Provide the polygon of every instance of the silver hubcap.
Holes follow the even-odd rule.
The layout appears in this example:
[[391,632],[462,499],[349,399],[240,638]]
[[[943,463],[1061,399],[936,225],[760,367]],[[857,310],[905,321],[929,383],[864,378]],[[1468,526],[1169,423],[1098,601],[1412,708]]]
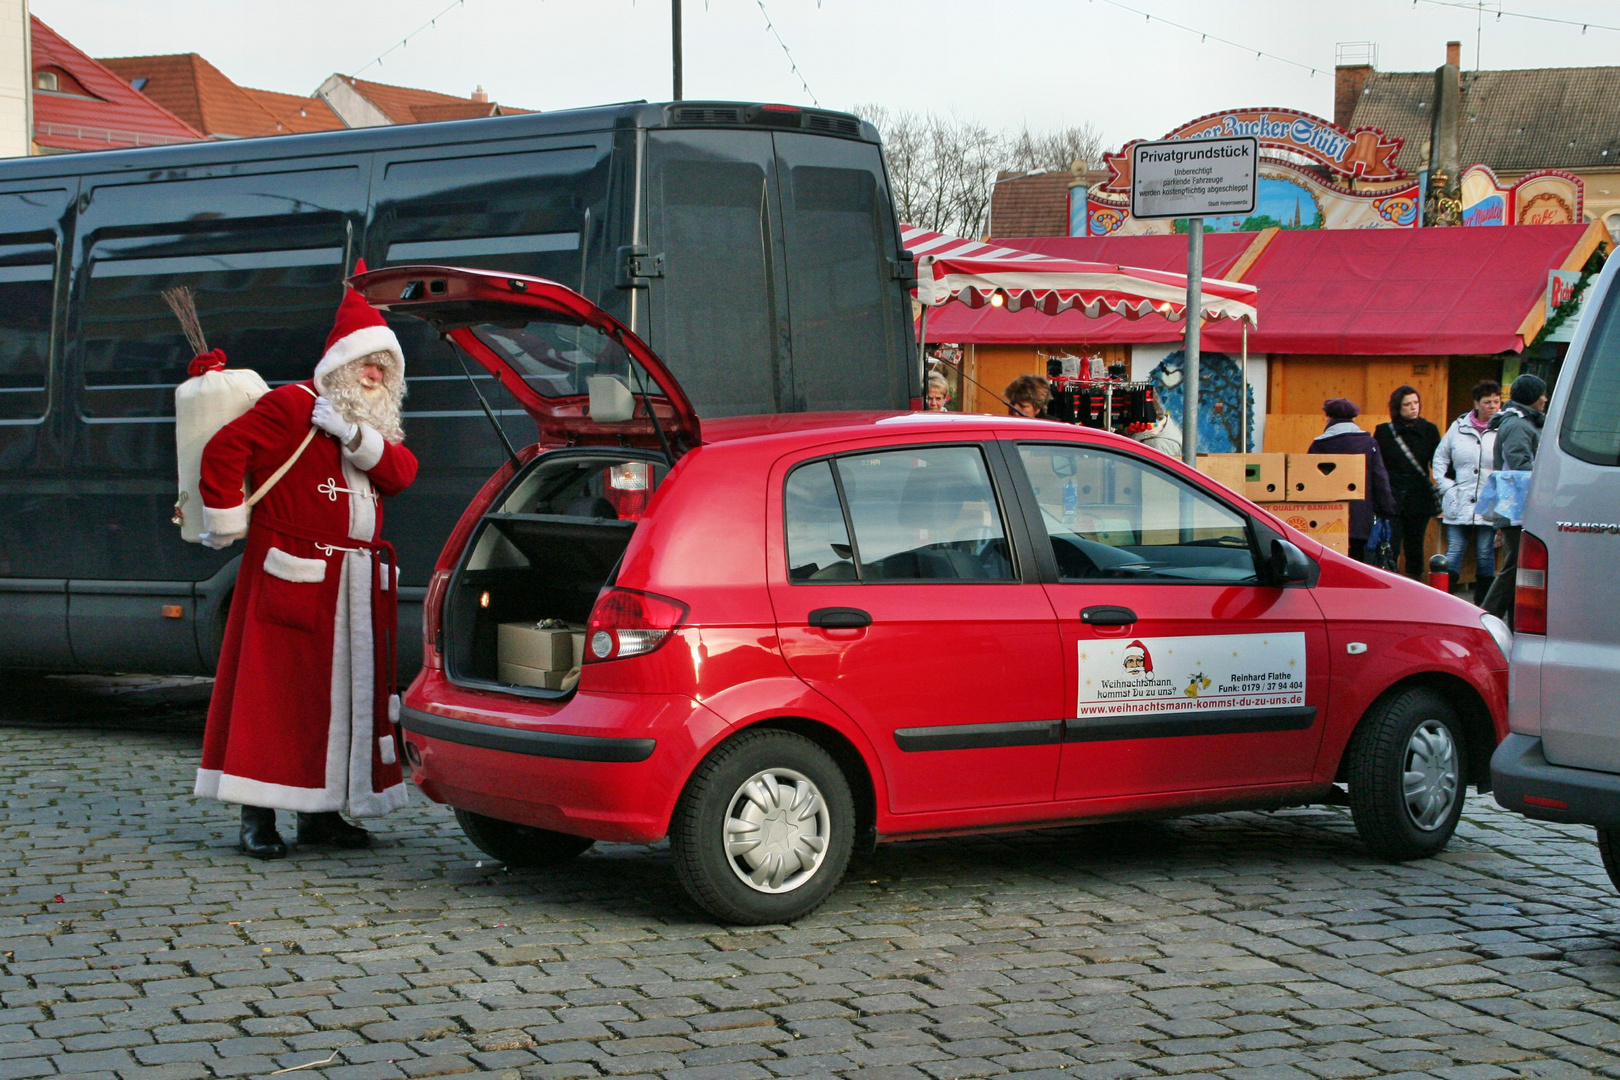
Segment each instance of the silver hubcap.
[[1410,737],[1405,754],[1403,784],[1407,813],[1414,825],[1425,831],[1434,831],[1446,821],[1458,796],[1460,784],[1460,773],[1456,744],[1448,727],[1435,719],[1420,724]]
[[776,894],[793,891],[814,876],[827,854],[832,824],[825,801],[815,784],[805,775],[789,769],[769,769],[756,773],[740,786],[731,799],[724,825],[724,839],[728,860],[739,879],[758,892]]

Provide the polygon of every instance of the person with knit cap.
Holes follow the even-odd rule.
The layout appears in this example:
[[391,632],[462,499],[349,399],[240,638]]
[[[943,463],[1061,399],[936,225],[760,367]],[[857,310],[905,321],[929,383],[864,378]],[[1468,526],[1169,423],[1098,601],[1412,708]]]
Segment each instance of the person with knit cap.
[[1323,410],[1327,420],[1326,430],[1312,441],[1308,452],[1312,454],[1361,454],[1366,456],[1366,498],[1349,501],[1349,543],[1351,556],[1359,561],[1366,561],[1366,544],[1375,516],[1392,517],[1396,509],[1388,477],[1375,439],[1353,421],[1361,410],[1357,404],[1345,398],[1334,398],[1324,402]]
[[[1548,395],[1546,382],[1536,375],[1525,373],[1515,378],[1510,386],[1510,400],[1490,421],[1490,430],[1495,432],[1494,467],[1496,471],[1529,473],[1533,468],[1544,423]],[[1482,605],[1486,611],[1512,623],[1514,605],[1521,526],[1512,523],[1497,530],[1503,549],[1503,558]]]
[[[276,827],[276,810],[296,812],[299,843],[365,848],[371,834],[340,816],[369,817],[402,807],[407,799],[394,727],[398,706],[393,687],[398,578],[392,548],[381,539],[382,498],[398,494],[414,481],[418,461],[403,443],[404,358],[396,336],[359,294],[346,286],[333,329],[311,379],[275,388],[210,439],[202,455],[203,542],[219,549],[245,537],[208,716],[195,794],[242,806],[241,851],[256,858],[280,858],[288,850]],[[269,485],[263,499],[250,507],[243,491]]]

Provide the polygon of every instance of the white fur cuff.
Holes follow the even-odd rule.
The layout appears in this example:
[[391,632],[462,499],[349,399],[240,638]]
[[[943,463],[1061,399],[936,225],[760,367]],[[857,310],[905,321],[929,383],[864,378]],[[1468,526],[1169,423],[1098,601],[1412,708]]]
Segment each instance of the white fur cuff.
[[351,452],[345,445],[343,451],[344,457],[353,465],[362,471],[369,471],[379,463],[384,452],[385,442],[381,435],[368,424],[360,423],[361,438],[359,448]]
[[203,531],[218,536],[236,536],[247,532],[249,517],[249,509],[245,502],[234,507],[222,508],[203,507]]

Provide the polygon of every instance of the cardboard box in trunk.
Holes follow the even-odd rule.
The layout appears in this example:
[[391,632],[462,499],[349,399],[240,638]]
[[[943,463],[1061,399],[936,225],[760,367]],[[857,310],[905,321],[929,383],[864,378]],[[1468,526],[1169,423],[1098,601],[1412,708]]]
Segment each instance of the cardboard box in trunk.
[[543,670],[500,660],[498,664],[498,677],[500,682],[514,685],[550,689],[560,689],[564,681],[570,673],[568,670]]
[[1246,497],[1255,502],[1271,502],[1282,501],[1288,498],[1286,475],[1286,453],[1253,453],[1243,455],[1245,466],[1245,482],[1242,490]]
[[574,641],[579,632],[575,628],[541,629],[532,623],[509,622],[499,624],[497,638],[497,662],[503,665],[512,664],[544,671],[566,672],[576,664]]
[[1274,503],[1266,508],[1293,528],[1335,551],[1349,556],[1349,507],[1346,501],[1316,503],[1296,502]]
[[1342,455],[1289,453],[1287,457],[1287,483],[1288,499],[1303,502],[1320,502],[1365,498],[1365,483],[1366,457],[1359,454]]

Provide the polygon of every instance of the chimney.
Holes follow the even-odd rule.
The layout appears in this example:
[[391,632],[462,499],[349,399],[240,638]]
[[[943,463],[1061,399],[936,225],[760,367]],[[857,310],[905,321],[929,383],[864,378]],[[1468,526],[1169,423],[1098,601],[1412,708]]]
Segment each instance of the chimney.
[[1460,55],[1461,45],[1460,41],[1448,41],[1446,44],[1446,65],[1460,69]]
[[1377,43],[1368,42],[1342,42],[1338,44],[1336,57],[1333,118],[1335,125],[1347,129],[1353,125],[1356,109],[1377,64]]
[[489,99],[488,95],[483,86],[479,84],[471,96],[471,101],[478,103],[488,103]]
[[1427,224],[1460,224],[1460,164],[1459,125],[1461,108],[1460,97],[1460,42],[1447,42],[1447,63],[1436,69],[1435,75],[1429,161],[1429,201],[1435,205],[1435,212],[1425,214]]

